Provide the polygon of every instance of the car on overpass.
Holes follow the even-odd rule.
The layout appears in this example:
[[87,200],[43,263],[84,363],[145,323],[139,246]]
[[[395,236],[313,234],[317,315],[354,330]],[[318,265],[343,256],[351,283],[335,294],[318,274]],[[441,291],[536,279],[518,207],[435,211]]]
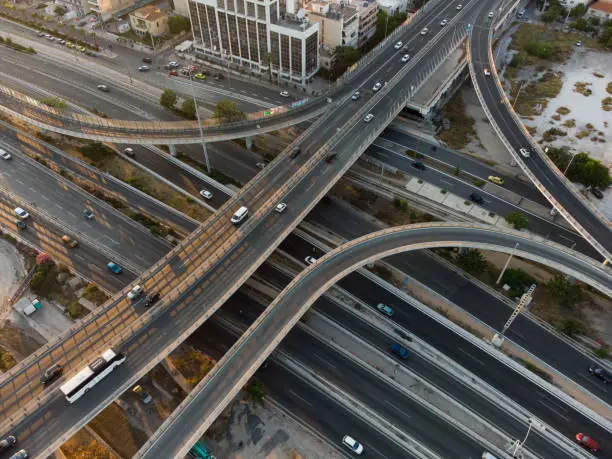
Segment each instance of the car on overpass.
[[141,296],[144,292],[144,287],[140,285],[136,285],[127,293],[127,298],[132,301],[135,300]]
[[485,67],[484,70],[485,77],[486,76],[490,76],[491,74],[491,73],[490,69]]
[[122,271],[122,267],[119,265],[113,262],[109,262],[107,265],[107,268],[114,274],[120,274]]
[[17,207],[14,209],[14,213],[19,219],[24,220],[29,218],[30,216],[30,214],[22,208],[21,207]]
[[405,63],[409,61],[410,60],[410,56],[409,54],[405,54],[405,56],[404,54],[401,60],[403,64],[404,63]]
[[448,24],[449,20],[447,19],[443,19],[440,24],[441,27],[445,27]]
[[526,147],[519,149],[519,153],[525,158],[529,158],[530,156],[530,152],[529,148],[524,148]]
[[355,91],[351,97],[352,100],[355,101],[359,99],[360,97],[360,91],[356,91],[356,93]]
[[10,435],[0,440],[0,453],[1,451],[5,451],[7,450],[14,445],[17,441],[16,437],[12,435]]
[[372,89],[373,92],[377,92],[381,89],[382,85],[382,83],[380,82],[376,82]]
[[364,118],[364,122],[368,123],[371,122],[374,117],[375,116],[371,113],[368,113]]
[[391,317],[394,315],[394,311],[392,308],[385,304],[381,303],[378,303],[376,307],[378,311],[379,311],[388,316]]
[[401,49],[402,45],[403,47],[403,42],[401,41],[399,41],[395,43],[394,48],[397,50]]
[[0,148],[0,157],[5,160],[10,160],[12,157],[10,153],[9,153],[5,150]]
[[591,365],[588,370],[590,374],[600,379],[606,384],[612,382],[612,375],[603,368],[596,365]]
[[596,452],[599,450],[599,446],[597,442],[595,440],[588,436],[583,433],[577,433],[575,437],[577,442],[583,447],[592,452]]
[[199,193],[201,196],[208,200],[212,199],[213,197],[213,193],[207,190],[201,190]]
[[342,442],[345,446],[358,455],[361,455],[364,450],[364,447],[360,443],[350,436],[346,434],[343,438]]

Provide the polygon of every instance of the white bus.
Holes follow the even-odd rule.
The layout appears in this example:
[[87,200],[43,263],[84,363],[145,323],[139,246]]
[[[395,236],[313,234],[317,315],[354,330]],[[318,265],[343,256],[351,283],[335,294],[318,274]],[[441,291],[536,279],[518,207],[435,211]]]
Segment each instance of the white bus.
[[127,359],[123,353],[117,353],[111,349],[108,349],[100,356],[79,372],[59,388],[69,403],[73,403],[104,378]]

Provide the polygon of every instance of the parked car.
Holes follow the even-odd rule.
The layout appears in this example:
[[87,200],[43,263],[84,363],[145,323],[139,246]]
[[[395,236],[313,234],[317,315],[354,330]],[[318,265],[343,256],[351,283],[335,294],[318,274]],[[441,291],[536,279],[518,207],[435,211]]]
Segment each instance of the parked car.
[[279,202],[275,208],[275,210],[277,213],[281,213],[285,211],[287,207],[287,204],[283,202]]
[[305,256],[305,262],[309,265],[314,264],[317,260],[317,259],[311,256],[307,256],[306,258]]
[[140,285],[136,285],[127,293],[127,298],[132,301],[136,299],[141,296],[144,292],[144,288]]
[[612,382],[612,375],[609,373],[604,369],[596,365],[591,365],[588,370],[590,374],[600,379],[606,384]]
[[153,399],[151,395],[142,388],[142,386],[138,385],[131,390],[135,393],[139,395],[140,401],[144,404],[150,404]]
[[182,65],[175,61],[171,61],[168,64],[169,69],[178,68]]
[[578,47],[582,47],[583,44],[582,41],[579,41],[574,44]]
[[61,239],[62,239],[63,244],[69,246],[69,247],[74,248],[78,247],[79,244],[77,240],[72,238],[71,237],[67,235],[63,235]]
[[343,438],[342,443],[348,448],[356,454],[359,455],[363,452],[364,448],[360,443],[350,436],[346,434]]
[[403,42],[401,41],[399,41],[395,43],[394,47],[397,51],[398,50],[403,46]]
[[40,384],[47,385],[59,378],[63,373],[63,367],[59,364],[54,364],[46,369],[40,377]]
[[488,180],[493,183],[498,185],[502,185],[504,184],[504,180],[501,178],[497,176],[491,176],[493,175],[489,176],[488,175]]
[[401,358],[405,360],[408,359],[409,355],[407,349],[397,343],[393,343],[391,347],[391,350],[393,354],[397,355]]
[[290,96],[289,92],[285,90],[281,92],[280,91],[280,96],[286,98]]
[[469,197],[470,197],[470,200],[478,204],[480,204],[484,203],[484,200],[482,196],[476,193],[471,193]]
[[0,148],[0,157],[5,160],[10,160],[12,157],[12,155],[5,150]]
[[351,97],[352,100],[355,101],[359,99],[360,97],[360,92],[358,91],[356,91]]
[[113,262],[109,262],[108,264],[107,262],[107,267],[112,273],[116,274],[120,274],[122,271],[122,267],[119,265]]
[[364,122],[368,123],[371,122],[374,117],[374,116],[371,112],[364,117]]
[[98,90],[102,91],[103,92],[110,92],[110,90],[107,85],[101,84],[100,84],[96,86]]
[[604,197],[602,191],[595,187],[591,187],[590,190],[591,192],[596,198],[601,199]]
[[18,207],[17,206],[14,210],[14,213],[19,219],[24,220],[29,218],[30,216],[30,214],[22,208]]
[[7,450],[14,445],[17,441],[16,437],[12,435],[8,435],[10,436],[5,437],[0,440],[0,453],[1,451],[5,451]]
[[394,315],[394,310],[390,307],[389,306],[382,303],[380,303],[376,305],[377,310],[390,317]]
[[160,300],[161,296],[162,295],[158,292],[153,294],[146,297],[144,305],[145,307],[146,308],[150,307]]
[[582,446],[592,452],[596,452],[599,450],[599,446],[597,442],[590,437],[586,435],[583,433],[577,433],[575,437],[577,442]]
[[199,193],[201,196],[208,200],[212,199],[213,198],[213,194],[210,191],[206,190],[201,190]]

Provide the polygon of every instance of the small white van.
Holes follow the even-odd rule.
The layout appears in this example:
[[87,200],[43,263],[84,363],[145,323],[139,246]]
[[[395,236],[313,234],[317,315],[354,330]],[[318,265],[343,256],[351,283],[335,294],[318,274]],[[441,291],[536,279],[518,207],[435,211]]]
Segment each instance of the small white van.
[[244,206],[242,206],[235,212],[231,218],[231,223],[235,224],[235,225],[240,223],[247,217],[248,213],[248,208]]

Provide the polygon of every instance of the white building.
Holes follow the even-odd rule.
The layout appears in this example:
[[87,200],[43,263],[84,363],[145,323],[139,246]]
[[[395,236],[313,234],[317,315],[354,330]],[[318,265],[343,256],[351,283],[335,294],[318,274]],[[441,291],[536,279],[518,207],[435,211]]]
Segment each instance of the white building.
[[276,77],[304,85],[319,69],[318,49],[319,45],[319,24],[308,22],[303,11],[296,11],[295,0],[287,0],[286,10],[281,12],[278,0],[261,0],[256,2],[248,0],[189,0],[189,10],[196,52],[206,58],[237,64],[264,74],[271,70]]

